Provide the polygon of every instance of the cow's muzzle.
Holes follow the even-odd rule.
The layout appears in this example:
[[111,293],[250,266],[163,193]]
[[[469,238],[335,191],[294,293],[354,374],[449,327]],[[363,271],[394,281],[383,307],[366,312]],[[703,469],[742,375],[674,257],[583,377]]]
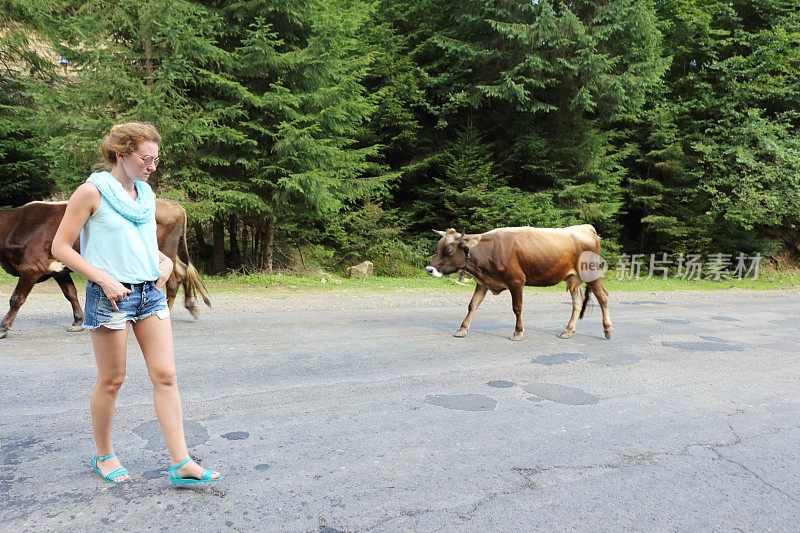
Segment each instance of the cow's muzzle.
[[438,278],[443,276],[443,274],[434,267],[432,266],[427,266],[426,269],[427,273],[431,276]]

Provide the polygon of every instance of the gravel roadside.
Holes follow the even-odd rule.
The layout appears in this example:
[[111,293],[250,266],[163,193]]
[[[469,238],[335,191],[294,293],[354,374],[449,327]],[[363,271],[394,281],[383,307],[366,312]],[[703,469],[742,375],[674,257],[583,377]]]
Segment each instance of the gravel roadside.
[[[201,305],[201,313],[232,310],[258,312],[340,309],[346,310],[428,307],[467,307],[474,285],[467,283],[462,290],[447,288],[440,291],[420,288],[394,289],[310,288],[296,289],[250,285],[242,285],[233,289],[228,286],[222,290],[209,289],[212,305],[211,310]],[[729,296],[735,294],[743,300],[771,295],[779,296],[800,295],[800,288],[778,289],[771,291],[744,290],[734,288],[717,291],[678,291],[614,292],[610,294],[612,309],[614,301],[645,301],[650,300],[667,301],[679,299],[711,300],[722,294]],[[20,313],[31,312],[44,312],[61,309],[65,315],[69,315],[69,308],[55,282],[47,281],[36,286],[29,296]],[[564,291],[543,290],[528,286],[525,292],[526,306],[540,303],[569,303],[569,298]],[[499,295],[488,295],[481,307],[510,305],[510,293],[505,291]],[[0,282],[0,301],[7,300],[14,288],[14,283]],[[82,305],[84,300],[82,285],[78,285],[78,292]],[[64,303],[54,307],[54,301]],[[178,297],[179,303],[182,298],[182,290]]]

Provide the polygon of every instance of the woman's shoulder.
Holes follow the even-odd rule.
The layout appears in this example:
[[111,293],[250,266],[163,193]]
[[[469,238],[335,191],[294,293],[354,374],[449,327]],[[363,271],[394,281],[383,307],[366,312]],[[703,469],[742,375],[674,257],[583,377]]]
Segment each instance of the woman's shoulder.
[[73,193],[69,201],[77,203],[86,203],[90,205],[95,209],[100,203],[101,196],[97,186],[89,182],[84,182]]

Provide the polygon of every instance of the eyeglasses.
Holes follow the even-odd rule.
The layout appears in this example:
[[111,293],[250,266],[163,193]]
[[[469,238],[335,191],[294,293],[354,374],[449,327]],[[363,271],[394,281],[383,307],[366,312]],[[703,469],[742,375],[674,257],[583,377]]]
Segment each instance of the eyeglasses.
[[143,156],[139,154],[134,152],[134,155],[136,155],[141,158],[145,165],[148,166],[153,165],[153,167],[157,167],[158,166],[160,162],[160,158],[151,156],[150,155],[146,156]]

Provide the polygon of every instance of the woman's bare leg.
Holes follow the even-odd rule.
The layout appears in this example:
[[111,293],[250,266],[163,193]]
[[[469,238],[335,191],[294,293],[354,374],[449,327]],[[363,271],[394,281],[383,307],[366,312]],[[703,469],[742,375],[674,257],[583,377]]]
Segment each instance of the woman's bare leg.
[[[149,375],[153,385],[155,410],[166,442],[172,464],[176,464],[189,456],[185,437],[181,402],[177,382],[171,323],[169,319],[161,319],[154,315],[133,324],[133,329],[145,359]],[[178,471],[181,477],[201,477],[204,469],[192,460]],[[220,475],[215,472],[212,478],[216,478]]]
[[[97,379],[90,403],[93,433],[97,455],[102,456],[110,454],[114,450],[112,442],[112,428],[117,394],[125,378],[126,368],[127,328],[122,330],[112,330],[104,327],[100,327],[90,332],[97,368]],[[105,461],[98,461],[98,467],[104,475],[122,466],[117,456]],[[128,474],[114,478],[115,482],[131,480]]]

